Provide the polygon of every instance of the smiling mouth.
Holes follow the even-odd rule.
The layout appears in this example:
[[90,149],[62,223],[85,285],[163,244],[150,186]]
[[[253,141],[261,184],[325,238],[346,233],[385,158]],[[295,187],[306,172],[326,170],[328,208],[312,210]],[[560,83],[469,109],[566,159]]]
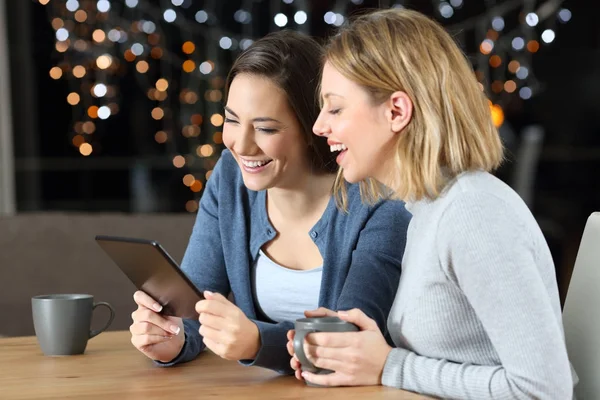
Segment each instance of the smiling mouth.
[[241,163],[247,168],[254,169],[258,169],[267,165],[272,161],[271,159],[265,160],[246,160],[242,158],[240,158]]
[[346,150],[347,150],[347,146],[341,143],[337,143],[339,144],[334,144],[330,145],[330,152],[340,152]]

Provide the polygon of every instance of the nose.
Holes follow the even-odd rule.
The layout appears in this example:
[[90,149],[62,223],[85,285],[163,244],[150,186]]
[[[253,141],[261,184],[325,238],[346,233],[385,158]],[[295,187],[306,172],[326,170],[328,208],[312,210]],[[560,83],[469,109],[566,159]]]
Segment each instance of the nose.
[[256,153],[257,147],[254,136],[254,128],[247,127],[240,130],[240,133],[236,139],[234,143],[233,149],[237,154],[246,155],[252,155]]
[[326,137],[331,133],[329,125],[326,123],[325,116],[323,110],[322,110],[318,116],[313,126],[313,133],[318,136],[324,136]]

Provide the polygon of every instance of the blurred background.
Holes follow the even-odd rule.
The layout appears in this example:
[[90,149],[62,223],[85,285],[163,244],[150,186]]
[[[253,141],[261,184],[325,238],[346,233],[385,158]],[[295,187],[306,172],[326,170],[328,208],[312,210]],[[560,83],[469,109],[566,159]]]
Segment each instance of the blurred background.
[[[256,39],[274,30],[289,29],[301,31],[323,40],[352,15],[373,8],[405,7],[422,11],[447,27],[471,60],[482,89],[488,94],[493,115],[507,149],[507,161],[497,174],[524,198],[541,226],[553,252],[561,291],[565,290],[587,216],[600,208],[600,101],[600,2],[577,0],[219,0],[0,0],[0,215],[0,245],[8,243],[6,224],[13,218],[30,216],[26,225],[35,226],[44,216],[56,214],[91,218],[122,213],[148,225],[153,215],[176,215],[183,222],[177,251],[182,252],[205,184],[223,148],[221,137],[224,81],[233,59]],[[147,226],[130,234],[149,233]],[[109,233],[118,234],[128,229],[113,228]],[[90,227],[89,235],[104,233]]]

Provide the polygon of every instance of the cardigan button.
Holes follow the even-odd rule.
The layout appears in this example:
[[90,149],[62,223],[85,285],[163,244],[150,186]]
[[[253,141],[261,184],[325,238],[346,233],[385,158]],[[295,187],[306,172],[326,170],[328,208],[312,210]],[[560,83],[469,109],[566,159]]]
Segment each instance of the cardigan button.
[[271,229],[267,229],[267,234],[270,235],[272,234],[272,230]]
[[317,238],[318,234],[316,231],[312,231],[311,234],[311,236],[313,239]]

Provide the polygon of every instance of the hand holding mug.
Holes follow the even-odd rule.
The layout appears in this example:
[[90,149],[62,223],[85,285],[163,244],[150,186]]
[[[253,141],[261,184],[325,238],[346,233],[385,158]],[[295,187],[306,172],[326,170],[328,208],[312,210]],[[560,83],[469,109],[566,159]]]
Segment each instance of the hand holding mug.
[[[376,322],[357,309],[353,309],[349,311],[341,311],[337,313],[340,320],[359,328],[359,332],[350,332],[337,329],[338,324],[331,322],[327,329],[321,329],[315,318],[296,321],[295,352],[302,364],[303,371],[301,375],[306,381],[314,385],[327,386],[348,386],[377,385],[381,383],[381,376],[388,356],[392,349],[387,343]],[[305,334],[307,346],[302,346],[299,340],[300,329]],[[308,351],[304,360],[300,353],[304,352],[305,347]],[[332,319],[326,316],[323,320]]]
[[[301,364],[298,358],[295,354],[294,345],[295,330],[291,330],[287,332],[287,337],[288,341],[286,346],[289,354],[292,358],[290,360],[290,365],[295,373],[295,377],[299,380],[304,380],[301,375],[302,373]],[[328,317],[333,317],[338,316],[336,312],[323,307],[319,307],[318,309],[305,311],[304,313],[307,318]]]
[[162,306],[144,292],[140,291],[136,291],[133,297],[138,307],[132,314],[133,323],[130,327],[130,331],[132,335],[131,340],[132,344],[140,351],[149,358],[162,362],[168,362],[174,359],[180,352],[183,347],[185,340],[182,318],[161,315]]

